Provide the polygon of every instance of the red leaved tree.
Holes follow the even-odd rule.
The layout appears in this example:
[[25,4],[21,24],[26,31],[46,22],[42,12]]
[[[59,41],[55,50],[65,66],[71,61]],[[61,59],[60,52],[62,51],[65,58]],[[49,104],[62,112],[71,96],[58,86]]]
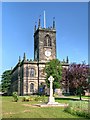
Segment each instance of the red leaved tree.
[[83,64],[76,64],[75,63],[71,64],[68,68],[69,69],[64,68],[62,74],[62,86],[67,90],[68,87],[74,89],[78,89],[80,97],[80,101],[81,100],[81,96],[82,90],[85,90],[89,89],[89,79],[88,79],[90,75],[90,69],[89,65]]

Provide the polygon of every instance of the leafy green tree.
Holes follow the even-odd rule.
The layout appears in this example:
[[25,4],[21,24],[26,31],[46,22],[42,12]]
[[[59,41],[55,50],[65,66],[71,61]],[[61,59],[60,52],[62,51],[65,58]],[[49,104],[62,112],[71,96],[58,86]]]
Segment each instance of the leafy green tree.
[[54,80],[53,85],[53,89],[58,88],[60,88],[60,82],[62,75],[62,66],[59,60],[57,59],[53,59],[55,60],[52,60],[46,64],[45,68],[46,78],[46,83],[49,88],[50,86],[50,81],[49,83],[48,79],[50,76],[51,74],[53,76]]
[[3,72],[1,82],[1,91],[7,93],[8,93],[9,89],[10,89],[11,81],[11,70],[7,70]]

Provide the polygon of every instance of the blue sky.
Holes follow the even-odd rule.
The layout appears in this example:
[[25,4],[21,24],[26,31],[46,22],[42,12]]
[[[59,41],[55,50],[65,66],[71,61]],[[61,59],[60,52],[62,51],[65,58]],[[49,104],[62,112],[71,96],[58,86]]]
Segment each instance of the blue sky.
[[39,3],[41,2],[35,3],[37,2],[32,3],[28,2],[29,3],[21,2],[14,2],[12,3],[8,2],[2,4],[2,71],[4,71],[8,69],[10,69],[16,65],[18,61],[18,57],[21,56],[22,59],[23,57],[23,53],[25,52],[28,59],[33,59],[34,57],[34,42],[33,35],[35,22],[39,23],[38,22],[38,19],[41,14],[41,26],[43,26],[43,12],[45,9],[46,13],[46,26],[48,27],[52,26],[52,22],[54,16],[55,18],[57,35],[56,33],[57,51],[57,58],[60,60],[66,59],[66,56],[70,57],[69,58],[70,63],[74,62],[79,63],[83,63],[81,62],[85,60],[87,64],[88,62],[88,3],[79,2],[73,3],[75,2],[70,2],[48,3]]

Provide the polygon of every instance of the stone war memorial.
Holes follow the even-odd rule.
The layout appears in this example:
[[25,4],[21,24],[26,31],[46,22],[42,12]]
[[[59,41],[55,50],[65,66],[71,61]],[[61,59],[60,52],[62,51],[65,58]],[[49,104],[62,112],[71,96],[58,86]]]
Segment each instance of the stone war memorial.
[[53,83],[54,79],[51,75],[48,79],[50,83],[50,95],[49,99],[48,104],[55,104],[55,100],[53,96]]
[[45,104],[46,103],[40,104],[36,104],[36,106],[43,107],[54,106],[58,107],[56,106],[61,106],[64,107],[69,105],[67,104],[60,104],[62,103],[55,102],[55,98],[53,96],[53,83],[54,79],[51,75],[48,79],[50,83],[50,95],[47,103]]

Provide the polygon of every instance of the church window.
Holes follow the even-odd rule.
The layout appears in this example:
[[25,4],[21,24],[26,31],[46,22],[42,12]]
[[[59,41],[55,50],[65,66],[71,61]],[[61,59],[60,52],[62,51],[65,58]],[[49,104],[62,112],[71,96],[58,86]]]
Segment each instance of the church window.
[[30,85],[30,92],[34,92],[34,84],[32,82]]
[[35,72],[34,68],[31,68],[30,71],[30,77],[34,77],[35,76]]
[[44,46],[52,46],[51,43],[51,39],[49,35],[46,35],[44,41]]

